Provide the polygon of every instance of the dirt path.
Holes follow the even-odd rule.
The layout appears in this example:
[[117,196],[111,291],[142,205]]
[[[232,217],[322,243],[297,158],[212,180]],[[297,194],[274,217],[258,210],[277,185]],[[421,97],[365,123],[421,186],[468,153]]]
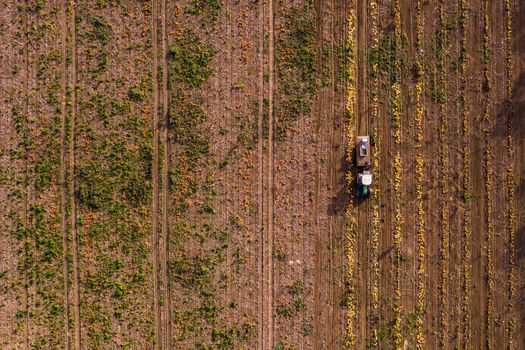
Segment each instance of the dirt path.
[[79,277],[79,252],[77,232],[76,214],[75,181],[75,142],[76,136],[77,88],[77,42],[76,23],[77,19],[76,14],[76,0],[70,2],[71,10],[70,20],[71,36],[71,80],[70,84],[71,96],[71,109],[70,132],[69,138],[70,142],[69,147],[69,173],[71,177],[69,183],[69,193],[71,205],[70,224],[72,235],[73,263],[73,286],[72,290],[73,296],[75,334],[75,349],[79,350],[82,349],[81,334],[80,296]]
[[[482,256],[483,228],[482,221],[484,207],[482,199],[484,196],[483,189],[482,146],[480,137],[477,135],[479,131],[478,119],[474,113],[468,116],[473,126],[470,135],[472,174],[471,180],[472,192],[471,208],[472,218],[472,253],[471,268],[472,278],[471,309],[472,315],[482,315],[484,311],[484,307],[482,301],[485,297],[483,287]],[[480,56],[472,53],[479,52],[481,45],[480,8],[480,1],[474,1],[470,4],[472,11],[467,29],[469,41],[468,50],[472,58],[472,63],[468,68],[468,78],[467,97],[471,104],[472,111],[481,109],[480,95],[474,92],[479,89],[479,80],[477,77],[481,63]],[[471,317],[471,344],[474,349],[482,347],[482,342],[484,333],[482,329],[483,321],[481,317]]]
[[[391,296],[393,291],[392,274],[391,268],[392,262],[393,237],[392,234],[392,199],[391,184],[388,180],[392,171],[391,159],[392,155],[392,139],[390,133],[390,129],[389,122],[387,118],[389,105],[388,104],[391,89],[387,88],[390,77],[387,71],[380,72],[380,84],[379,92],[384,102],[379,105],[378,136],[381,141],[381,146],[379,149],[379,157],[383,160],[384,164],[380,164],[382,176],[376,180],[381,190],[381,198],[379,198],[379,204],[381,208],[381,218],[384,223],[383,228],[380,233],[379,242],[379,275],[380,277],[378,285],[379,305],[378,313],[380,316],[377,326],[378,333],[389,327],[389,323],[392,318]],[[379,8],[379,30],[381,37],[391,22],[390,11],[385,10],[391,6],[391,2],[389,1]]]
[[62,93],[61,133],[60,176],[60,194],[61,216],[61,226],[63,257],[62,263],[64,284],[64,314],[65,318],[64,323],[65,333],[64,333],[66,349],[71,349],[70,338],[69,319],[70,315],[69,286],[69,269],[68,256],[69,252],[68,241],[68,231],[67,212],[68,206],[67,201],[68,181],[69,177],[67,175],[68,170],[67,159],[67,132],[66,128],[67,122],[67,78],[68,80],[67,70],[67,0],[61,0],[61,18],[62,62],[61,71],[62,75],[61,88]]
[[159,202],[159,142],[159,98],[158,59],[159,55],[158,50],[158,16],[159,6],[157,0],[153,0],[152,7],[152,18],[153,26],[152,35],[153,57],[153,65],[152,69],[153,73],[153,169],[152,173],[153,185],[152,208],[153,247],[153,261],[154,265],[153,272],[153,291],[155,322],[155,349],[159,350],[164,346],[163,337],[164,327],[162,321],[160,287],[159,275],[160,255],[160,250],[159,245],[160,241],[159,234],[159,210],[158,206]]

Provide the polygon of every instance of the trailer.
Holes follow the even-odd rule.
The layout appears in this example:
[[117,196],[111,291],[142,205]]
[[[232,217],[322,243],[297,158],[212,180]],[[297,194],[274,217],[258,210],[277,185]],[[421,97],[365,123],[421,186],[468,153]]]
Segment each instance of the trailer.
[[367,167],[371,165],[370,142],[369,136],[358,136],[356,143],[356,162],[358,167]]

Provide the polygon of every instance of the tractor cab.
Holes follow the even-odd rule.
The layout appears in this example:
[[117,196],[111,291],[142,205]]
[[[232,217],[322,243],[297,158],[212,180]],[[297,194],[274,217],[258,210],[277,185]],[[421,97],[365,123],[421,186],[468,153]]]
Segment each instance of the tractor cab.
[[371,189],[370,187],[372,184],[372,175],[370,171],[364,171],[358,175],[358,191],[359,197],[364,198],[368,197],[371,193]]

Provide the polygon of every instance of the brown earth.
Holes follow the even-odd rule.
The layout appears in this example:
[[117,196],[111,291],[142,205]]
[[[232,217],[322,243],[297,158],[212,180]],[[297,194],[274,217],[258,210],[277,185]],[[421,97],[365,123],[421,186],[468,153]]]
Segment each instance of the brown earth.
[[[0,17],[0,209],[0,349],[342,349],[348,334],[356,335],[356,348],[402,349],[422,348],[523,349],[525,342],[525,306],[519,293],[524,289],[525,203],[525,117],[525,5],[518,1],[335,1],[232,1],[27,0],[19,3],[3,2]],[[348,271],[346,209],[356,184],[347,184],[345,174],[358,172],[346,159],[348,108],[355,110],[355,135],[371,135],[375,154],[373,198],[354,201],[356,271]],[[422,194],[418,194],[417,156],[423,157]],[[356,87],[356,105],[347,107],[348,85]],[[348,33],[349,14],[356,15],[356,32]],[[352,305],[356,311],[352,329],[346,329]],[[417,108],[423,109],[422,129],[417,126]],[[350,55],[348,36],[353,35],[355,58]],[[423,84],[419,104],[416,98],[417,83]],[[355,76],[348,76],[348,64],[354,64]],[[399,153],[401,169],[393,162]],[[424,227],[423,243],[417,234]]]

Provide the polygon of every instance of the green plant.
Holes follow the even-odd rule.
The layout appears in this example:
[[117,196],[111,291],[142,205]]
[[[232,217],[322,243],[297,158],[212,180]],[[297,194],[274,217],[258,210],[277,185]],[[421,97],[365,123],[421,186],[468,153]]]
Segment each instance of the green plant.
[[132,100],[138,102],[144,101],[146,98],[146,92],[143,86],[131,86],[128,93],[128,97]]
[[288,286],[288,293],[293,296],[297,296],[301,294],[304,290],[304,284],[302,281],[298,280],[296,281],[294,281],[292,285]]
[[111,182],[104,174],[99,165],[95,163],[91,163],[83,166],[79,166],[77,174],[77,195],[80,204],[85,205],[94,210],[99,210],[107,206],[111,201],[113,194],[114,183]]
[[170,81],[177,86],[182,83],[190,87],[195,87],[199,86],[207,80],[211,75],[213,71],[210,65],[211,60],[217,51],[210,45],[202,42],[196,34],[190,30],[186,30],[182,35],[178,36],[171,47],[169,52],[170,68]]
[[185,8],[185,12],[189,14],[195,15],[199,15],[203,16],[202,23],[205,24],[214,24],[217,20],[219,16],[220,9],[222,8],[221,0],[190,0],[189,4]]
[[99,16],[93,16],[88,20],[92,27],[92,31],[88,33],[87,37],[93,40],[97,40],[104,45],[109,43],[113,34],[112,28],[103,17]]

